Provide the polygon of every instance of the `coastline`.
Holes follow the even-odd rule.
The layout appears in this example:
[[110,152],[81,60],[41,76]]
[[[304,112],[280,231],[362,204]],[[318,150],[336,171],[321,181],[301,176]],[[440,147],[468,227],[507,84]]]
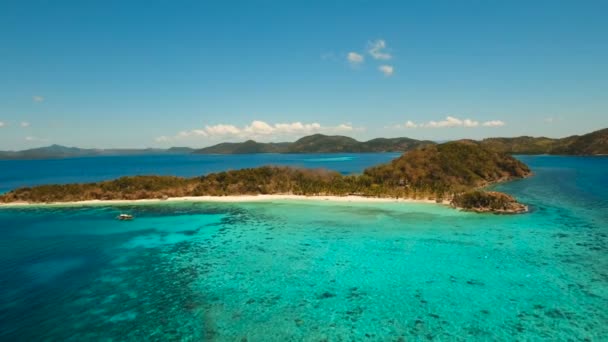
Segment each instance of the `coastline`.
[[326,196],[322,195],[316,196],[294,195],[284,194],[286,195],[249,195],[227,196],[198,196],[172,197],[165,199],[148,199],[126,200],[91,200],[79,201],[57,202],[20,202],[0,203],[0,208],[17,207],[77,206],[116,205],[150,204],[167,203],[194,202],[219,202],[228,203],[251,202],[267,202],[288,200],[324,201],[368,203],[414,203],[423,204],[450,205],[449,201],[438,202],[434,200],[426,199],[392,198],[372,197],[356,196],[352,195],[346,196]]

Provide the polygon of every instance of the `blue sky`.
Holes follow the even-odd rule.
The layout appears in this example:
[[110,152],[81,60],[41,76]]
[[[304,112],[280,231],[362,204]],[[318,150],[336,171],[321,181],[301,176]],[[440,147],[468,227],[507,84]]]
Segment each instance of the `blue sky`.
[[291,140],[315,132],[349,135],[360,139],[400,136],[429,139],[481,138],[491,136],[541,135],[555,137],[584,133],[608,126],[608,1],[181,1],[47,1],[7,0],[0,2],[0,150],[27,148],[55,143],[85,147],[206,146],[219,141],[239,141],[250,138],[262,141]]

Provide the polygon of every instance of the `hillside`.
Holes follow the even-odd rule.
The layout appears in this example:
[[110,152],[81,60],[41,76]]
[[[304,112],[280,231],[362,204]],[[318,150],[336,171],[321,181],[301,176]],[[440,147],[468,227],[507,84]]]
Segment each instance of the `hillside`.
[[191,153],[193,149],[186,147],[174,147],[167,149],[155,149],[151,148],[143,149],[86,149],[74,147],[68,147],[54,144],[49,146],[18,151],[0,151],[0,159],[45,159],[68,158],[80,157],[101,156],[132,155],[154,154],[175,153],[173,154],[184,153]]
[[358,141],[352,138],[344,136],[331,136],[320,134],[309,135],[294,142],[278,143],[261,143],[250,140],[240,143],[222,143],[194,151],[193,153],[200,154],[234,154],[257,153],[356,153],[379,152],[404,152],[422,145],[433,144],[431,141],[423,141],[407,138],[378,138],[363,142]]
[[567,155],[603,155],[608,154],[608,128],[578,136],[571,136],[559,139],[554,139],[543,137],[530,137],[526,136],[510,138],[491,138],[485,139],[479,142],[481,146],[497,151],[513,154],[544,154]]
[[[378,138],[361,142],[347,136],[331,136],[320,134],[314,134],[290,143],[262,143],[251,140],[240,143],[223,143],[197,150],[192,153],[201,154],[235,154],[258,153],[357,153],[380,152],[404,152],[424,146],[436,144],[432,141],[407,138]],[[608,154],[608,128],[580,136],[574,136],[558,139],[543,137],[533,137],[527,136],[508,138],[489,138],[478,141],[478,145],[491,150],[511,154],[552,154],[575,155],[595,155]]]
[[608,128],[607,128],[580,136],[572,136],[564,139],[560,139],[560,143],[552,149],[551,153],[554,154],[579,155],[608,155]]
[[362,150],[368,151],[379,152],[403,152],[408,151],[417,147],[427,145],[431,145],[435,143],[431,141],[424,141],[403,137],[399,138],[376,138],[362,143]]
[[358,141],[352,138],[344,136],[329,136],[321,134],[316,134],[314,135],[304,137],[294,142],[288,146],[287,151],[290,153],[312,153],[357,152],[361,152],[361,143]]
[[284,153],[289,143],[259,143],[252,140],[250,140],[240,143],[222,143],[208,147],[196,150],[192,153],[201,154],[243,154],[266,153]]
[[126,200],[187,196],[215,196],[265,194],[336,195],[342,196],[351,194],[374,197],[451,200],[456,193],[461,207],[479,211],[514,211],[523,208],[515,205],[515,200],[497,193],[466,195],[461,194],[489,184],[528,176],[530,172],[527,166],[509,155],[488,150],[469,140],[426,146],[406,153],[389,163],[366,169],[362,175],[343,176],[336,172],[323,170],[296,169],[285,167],[263,167],[215,173],[195,178],[185,178],[161,176],[148,176],[126,177],[111,181],[84,184],[48,185],[18,189],[0,196],[0,202],[58,202],[88,200],[128,199]]
[[59,145],[49,145],[51,146],[30,149],[21,151],[0,151],[0,159],[35,159],[56,158],[75,157],[91,155],[98,155],[99,151],[92,149],[82,149],[74,147],[67,147]]
[[554,139],[543,137],[537,137],[521,136],[523,137],[505,138],[488,138],[480,141],[480,145],[493,150],[511,154],[547,154],[553,149],[556,139]]
[[528,176],[531,172],[526,165],[509,155],[484,148],[471,141],[457,141],[436,145],[430,145],[407,153],[387,164],[369,168],[364,173],[375,184],[387,187],[401,187],[434,194],[452,193],[485,186],[489,184]]

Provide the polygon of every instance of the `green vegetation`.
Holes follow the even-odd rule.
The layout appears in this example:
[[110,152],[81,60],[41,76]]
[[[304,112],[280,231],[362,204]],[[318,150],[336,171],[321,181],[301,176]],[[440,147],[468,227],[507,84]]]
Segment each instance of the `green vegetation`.
[[[192,153],[205,154],[279,153],[354,153],[377,152],[404,152],[416,149],[421,147],[436,144],[431,141],[424,141],[407,138],[378,138],[363,142],[344,136],[329,136],[321,134],[317,134],[304,137],[292,143],[259,143],[251,140],[241,143],[224,143],[197,150]],[[580,136],[572,136],[560,139],[554,139],[543,137],[530,137],[526,136],[511,138],[489,138],[476,142],[482,147],[499,152],[511,154],[552,154],[575,155],[595,155],[608,154],[608,129],[604,129]]]
[[236,154],[259,153],[355,153],[378,152],[404,152],[425,145],[434,144],[430,141],[423,141],[407,138],[390,138],[392,139],[380,138],[374,139],[364,142],[360,142],[352,138],[344,136],[329,136],[321,134],[309,135],[291,143],[261,143],[250,140],[240,143],[223,143],[197,150],[192,153],[199,154]]
[[525,136],[512,138],[491,138],[485,139],[479,142],[481,146],[490,149],[511,154],[544,154],[567,155],[604,155],[608,154],[608,128],[579,136],[572,136],[560,139],[554,139],[542,137],[538,138]]
[[58,145],[50,145],[50,146],[18,151],[0,151],[0,160],[5,159],[46,159],[65,158],[84,157],[99,156],[122,155],[133,155],[156,154],[170,153],[175,154],[192,153],[193,149],[186,147],[174,147],[167,149],[155,149],[151,148],[143,149],[85,149],[74,147],[69,147]]
[[497,192],[488,192],[475,190],[463,193],[456,194],[452,200],[452,205],[456,207],[471,211],[482,212],[509,213],[518,213],[527,211],[529,209],[525,205],[518,203],[513,197],[503,193]]
[[580,136],[573,136],[565,139],[561,139],[561,143],[554,147],[551,152],[553,154],[580,155],[608,155],[608,128],[604,129]]
[[387,164],[367,169],[364,174],[372,179],[373,183],[389,188],[401,186],[416,192],[421,192],[427,195],[445,196],[449,194],[483,186],[512,179],[525,177],[530,174],[529,168],[518,160],[505,154],[485,149],[470,141],[459,141],[429,146],[409,152]]
[[195,178],[185,178],[162,176],[147,176],[125,177],[110,181],[84,184],[50,185],[18,189],[0,196],[0,202],[60,202],[71,201],[125,199],[129,200],[171,197],[273,194],[320,195],[355,195],[375,197],[447,200],[460,198],[459,202],[468,206],[488,204],[491,208],[505,208],[497,198],[485,203],[482,197],[460,197],[454,195],[494,183],[528,176],[530,172],[526,165],[508,155],[485,149],[470,141],[460,141],[436,145],[432,145],[408,152],[390,163],[366,169],[362,175],[344,176],[336,172],[324,170],[298,169],[286,167],[261,167],[215,173]]
[[249,140],[241,143],[222,143],[194,151],[195,154],[242,154],[265,153],[284,153],[289,143],[259,143],[252,140]]
[[376,138],[362,143],[362,151],[385,152],[403,152],[408,151],[421,146],[431,145],[435,143],[431,141],[422,141],[409,138],[402,137],[398,138]]
[[556,139],[552,139],[544,137],[538,137],[540,138],[523,136],[522,137],[508,138],[490,138],[482,140],[480,144],[486,148],[512,154],[546,154],[550,152],[555,144]]
[[136,176],[132,177],[124,177],[114,180],[95,183],[54,185],[45,185],[33,187],[20,188],[0,196],[0,202],[28,201],[31,202],[60,202],[90,200],[106,200],[123,199],[130,200],[150,198],[161,198],[165,196],[177,197],[190,195],[194,186],[192,180],[178,177],[166,176]]
[[353,152],[361,152],[360,142],[352,138],[344,136],[329,136],[321,134],[314,134],[316,135],[307,136],[300,139],[290,145],[287,150],[288,153],[310,153]]

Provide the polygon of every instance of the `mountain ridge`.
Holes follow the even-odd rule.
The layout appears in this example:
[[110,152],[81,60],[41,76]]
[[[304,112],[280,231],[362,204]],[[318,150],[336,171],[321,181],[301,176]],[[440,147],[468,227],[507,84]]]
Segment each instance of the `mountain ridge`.
[[581,135],[574,135],[562,138],[553,139],[555,138],[523,136],[508,138],[499,137],[480,140],[479,144],[487,148],[498,151],[511,154],[542,154],[565,155],[604,155],[608,154],[608,128],[605,128]]
[[47,146],[17,151],[0,151],[0,160],[31,159],[53,159],[83,157],[106,156],[137,155],[148,154],[168,154],[191,153],[194,149],[187,147],[173,147],[166,149],[147,148],[137,149],[122,148],[110,149],[82,148],[65,146],[56,144]]
[[[347,136],[315,134],[303,137],[291,143],[262,143],[251,140],[241,143],[223,143],[195,150],[191,153],[198,154],[237,154],[260,153],[358,153],[381,152],[404,152],[428,145],[434,145],[439,143],[427,140],[419,140],[405,137],[391,138],[376,138],[365,141],[359,141]],[[496,137],[479,140],[471,140],[484,147],[500,152],[511,154],[545,154],[568,155],[601,155],[608,154],[608,127],[582,135],[574,135],[562,138],[533,137],[529,136],[509,137]]]
[[[365,141],[359,141],[351,137],[336,135],[313,134],[299,139],[293,142],[266,143],[249,140],[242,142],[226,142],[198,149],[187,147],[172,147],[165,149],[154,148],[134,149],[103,149],[70,147],[55,144],[49,146],[17,151],[0,151],[0,160],[13,159],[46,159],[97,156],[110,156],[152,154],[244,154],[267,153],[358,153],[405,152],[430,145],[435,145],[439,143],[428,140],[419,140],[405,137],[389,138],[376,138]],[[495,137],[478,140],[469,140],[488,149],[509,154],[542,154],[565,155],[608,155],[608,127],[582,135],[574,135],[562,138],[555,138],[524,136],[514,137]]]
[[359,141],[350,137],[338,135],[313,134],[308,136],[303,137],[293,142],[271,143],[262,143],[251,140],[240,143],[222,143],[192,151],[195,154],[238,154],[261,153],[359,153],[382,152],[405,152],[414,148],[435,143],[427,140],[418,140],[404,137],[394,138],[377,138],[365,141]]

